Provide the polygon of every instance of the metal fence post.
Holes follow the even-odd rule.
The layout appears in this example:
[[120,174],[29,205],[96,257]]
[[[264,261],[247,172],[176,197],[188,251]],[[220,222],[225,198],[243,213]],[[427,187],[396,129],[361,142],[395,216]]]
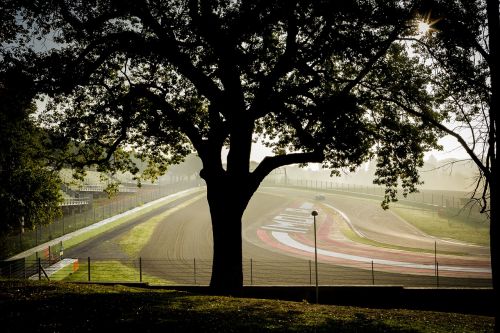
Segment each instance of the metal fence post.
[[375,283],[374,270],[374,262],[372,259],[371,263],[371,267],[372,279],[372,285],[376,284]]
[[436,263],[436,280],[437,286],[439,289],[439,265],[437,261]]
[[253,260],[251,257],[250,262],[250,284],[253,285]]
[[[437,241],[435,241],[434,253],[435,265],[437,267],[436,264],[437,266]],[[437,268],[435,269],[437,270]]]
[[142,257],[140,257],[139,259],[140,279],[141,284],[142,282]]
[[194,275],[194,282],[195,286],[197,284],[196,277],[196,260],[194,257],[193,261],[193,265],[194,273],[193,271]]
[[88,280],[90,283],[91,279],[91,261],[89,256],[88,258]]
[[41,279],[41,258],[38,258],[38,272],[39,282]]
[[312,269],[311,260],[307,261],[309,262],[309,273],[310,281],[310,285],[312,285]]

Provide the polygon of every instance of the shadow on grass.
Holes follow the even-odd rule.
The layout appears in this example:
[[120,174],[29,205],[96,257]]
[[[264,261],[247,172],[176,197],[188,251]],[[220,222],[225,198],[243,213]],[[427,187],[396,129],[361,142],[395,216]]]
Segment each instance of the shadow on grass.
[[403,310],[381,310],[350,307],[319,306],[306,303],[195,295],[184,292],[172,291],[147,291],[119,286],[110,287],[84,285],[7,283],[0,281],[0,319],[2,323],[2,332],[26,332],[55,331],[66,332],[99,331],[107,330],[133,332],[284,332],[454,332],[450,326],[439,327],[439,323],[455,320],[454,325],[461,326],[476,321],[476,326],[460,331],[492,331],[492,319],[469,316],[443,317],[443,314]]

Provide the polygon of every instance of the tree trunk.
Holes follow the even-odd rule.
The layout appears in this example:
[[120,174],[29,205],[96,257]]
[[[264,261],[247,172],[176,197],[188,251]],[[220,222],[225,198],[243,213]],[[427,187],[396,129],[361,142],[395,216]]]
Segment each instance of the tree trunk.
[[500,257],[498,240],[499,234],[498,208],[499,202],[498,189],[499,185],[498,164],[498,158],[500,150],[498,136],[498,131],[500,127],[499,113],[500,111],[500,67],[498,58],[500,55],[500,30],[499,7],[498,0],[486,0],[489,38],[490,59],[488,60],[490,69],[491,92],[490,101],[490,131],[489,135],[490,163],[490,238],[490,244],[492,275],[492,280],[495,302],[495,332],[500,332],[500,306],[499,302],[500,294],[500,270],[499,263]]
[[499,282],[500,273],[499,268],[499,261],[500,257],[498,239],[499,235],[498,224],[498,183],[496,175],[491,178],[496,178],[491,180],[490,197],[490,251],[491,259],[492,277],[492,281],[495,303],[495,315],[496,321],[495,328],[495,332],[500,332],[500,308],[499,299],[500,295],[499,288],[500,287]]
[[207,197],[210,208],[212,222],[214,251],[213,252],[213,260],[212,275],[210,285],[214,290],[221,293],[236,294],[241,291],[243,284],[242,249],[242,217],[249,200],[244,193],[246,192],[245,186],[241,181],[233,182],[227,180],[220,182],[207,182]]

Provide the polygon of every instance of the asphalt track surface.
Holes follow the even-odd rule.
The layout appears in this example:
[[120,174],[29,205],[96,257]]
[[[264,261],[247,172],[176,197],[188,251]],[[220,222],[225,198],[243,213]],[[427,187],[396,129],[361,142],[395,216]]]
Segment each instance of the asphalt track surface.
[[[320,284],[391,284],[415,286],[439,285],[462,286],[489,286],[491,278],[489,248],[447,239],[437,239],[423,233],[389,211],[381,210],[379,202],[375,201],[339,195],[325,194],[325,200],[315,201],[314,192],[283,188],[264,188],[254,195],[243,217],[244,284],[312,284],[314,277],[314,243],[313,220],[309,212],[318,210],[317,224],[318,272]],[[140,252],[144,272],[175,283],[188,284],[208,284],[210,275],[212,252],[212,234],[208,204],[203,196],[186,207],[175,211],[159,223],[149,241]],[[172,202],[67,251],[67,256],[80,258],[131,259],[121,251],[117,241],[131,228],[196,196],[196,194]],[[426,249],[426,252],[407,251],[377,247],[349,240],[341,230],[349,229],[361,238],[401,247]],[[432,252],[436,243],[438,250],[437,257]]]
[[129,259],[128,255],[123,252],[118,245],[120,238],[134,227],[154,217],[172,209],[185,202],[199,195],[200,193],[197,192],[178,198],[137,217],[110,230],[100,234],[73,247],[65,250],[65,257],[82,258],[90,257],[94,259]]

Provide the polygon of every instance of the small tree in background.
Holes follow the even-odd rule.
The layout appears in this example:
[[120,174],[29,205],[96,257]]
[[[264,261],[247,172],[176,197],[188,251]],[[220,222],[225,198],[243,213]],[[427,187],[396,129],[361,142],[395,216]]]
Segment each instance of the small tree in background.
[[30,90],[33,86],[29,78],[20,73],[6,68],[0,72],[0,212],[0,235],[4,235],[21,230],[21,221],[26,229],[32,229],[37,225],[47,224],[62,213],[59,206],[60,200],[60,180],[57,172],[49,164],[49,153],[44,147],[43,142],[46,138],[44,131],[37,127],[30,118],[36,110]]
[[[480,206],[482,211],[490,217],[490,245],[493,287],[498,301],[500,248],[498,242],[499,238],[498,211],[500,203],[500,187],[498,175],[499,138],[498,134],[500,105],[500,17],[498,0],[478,0],[454,1],[426,0],[419,3],[419,10],[422,14],[421,18],[429,24],[429,30],[418,39],[410,38],[414,44],[416,52],[424,59],[433,72],[433,86],[441,101],[440,107],[448,123],[441,122],[424,114],[420,114],[421,118],[444,133],[454,137],[469,156],[478,169],[478,176],[471,202]],[[500,306],[496,306],[496,317],[500,319]]]

